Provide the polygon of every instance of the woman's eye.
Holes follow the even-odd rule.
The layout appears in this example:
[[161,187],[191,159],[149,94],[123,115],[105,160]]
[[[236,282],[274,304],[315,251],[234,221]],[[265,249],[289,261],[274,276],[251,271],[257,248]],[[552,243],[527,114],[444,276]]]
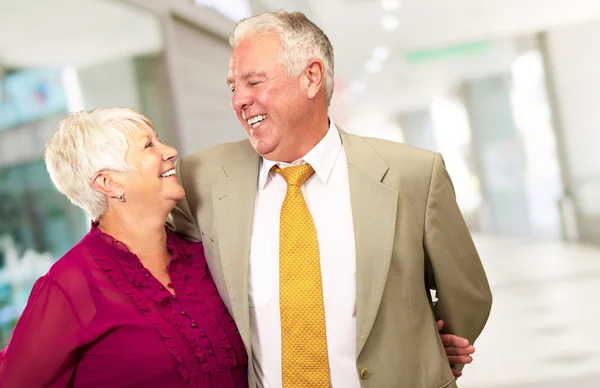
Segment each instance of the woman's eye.
[[146,148],[148,148],[153,146],[153,142],[148,142],[145,147]]

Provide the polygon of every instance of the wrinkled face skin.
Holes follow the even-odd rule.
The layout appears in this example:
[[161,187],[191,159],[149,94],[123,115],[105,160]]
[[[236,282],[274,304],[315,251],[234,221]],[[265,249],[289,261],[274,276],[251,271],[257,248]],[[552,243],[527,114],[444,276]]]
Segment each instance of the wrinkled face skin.
[[279,63],[283,47],[277,35],[246,37],[233,51],[229,66],[228,83],[232,91],[232,106],[254,149],[263,157],[273,160],[286,160],[285,155],[293,154],[293,148],[302,143],[302,134],[306,129],[306,117],[311,114],[309,100],[307,96],[307,83],[302,81],[302,76],[288,76],[284,65]]

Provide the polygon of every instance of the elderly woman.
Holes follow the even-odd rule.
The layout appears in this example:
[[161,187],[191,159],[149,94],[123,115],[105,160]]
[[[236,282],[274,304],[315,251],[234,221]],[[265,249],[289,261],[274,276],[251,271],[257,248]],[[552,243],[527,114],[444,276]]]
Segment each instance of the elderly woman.
[[165,230],[165,219],[184,192],[175,174],[174,161],[177,151],[159,141],[151,121],[133,110],[116,108],[73,114],[62,120],[58,131],[47,144],[45,156],[48,171],[56,187],[94,220],[88,234],[35,283],[29,300],[0,362],[0,386],[4,388],[62,387],[171,387],[247,387],[247,356],[235,324],[219,296],[206,263],[201,244],[184,240]]

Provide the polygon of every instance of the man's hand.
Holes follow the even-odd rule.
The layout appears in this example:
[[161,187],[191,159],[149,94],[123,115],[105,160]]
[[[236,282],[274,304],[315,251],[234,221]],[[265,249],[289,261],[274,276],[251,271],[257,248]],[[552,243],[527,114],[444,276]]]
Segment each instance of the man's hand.
[[[470,364],[474,359],[470,356],[475,352],[475,348],[471,345],[467,339],[450,334],[440,334],[441,339],[445,349],[448,358],[449,364],[453,365],[460,364]],[[444,325],[444,321],[440,320],[437,323],[438,331],[441,331]],[[452,369],[453,374],[457,378],[461,376],[462,372],[458,370]]]

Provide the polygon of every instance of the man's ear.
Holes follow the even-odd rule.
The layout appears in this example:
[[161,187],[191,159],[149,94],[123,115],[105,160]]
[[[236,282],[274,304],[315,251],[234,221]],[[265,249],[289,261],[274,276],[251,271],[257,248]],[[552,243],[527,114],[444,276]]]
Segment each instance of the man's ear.
[[307,96],[310,100],[314,99],[323,88],[324,76],[324,65],[322,61],[318,58],[314,58],[309,61],[307,66],[305,70],[305,83],[307,92]]
[[123,194],[123,188],[120,183],[116,181],[111,173],[105,171],[101,171],[96,174],[92,180],[92,188],[97,191],[109,197],[116,198],[118,194]]

